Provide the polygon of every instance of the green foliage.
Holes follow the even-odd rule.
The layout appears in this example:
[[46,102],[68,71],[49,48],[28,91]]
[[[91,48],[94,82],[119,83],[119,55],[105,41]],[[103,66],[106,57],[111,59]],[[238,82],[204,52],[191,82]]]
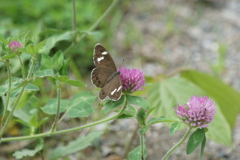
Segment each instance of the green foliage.
[[146,110],[150,109],[149,108],[149,106],[148,101],[147,101],[143,98],[136,96],[127,95],[126,97],[128,102],[131,104],[133,104],[137,106],[139,106]]
[[[139,146],[137,147],[131,151],[128,155],[128,160],[142,160],[142,158],[141,147]],[[143,157],[146,157],[147,151],[146,153],[146,149],[144,146],[144,153]]]
[[205,135],[204,129],[198,129],[194,132],[193,132],[191,136],[190,136],[187,144],[187,148],[186,153],[189,154],[191,153],[203,142]]
[[15,151],[13,155],[16,159],[23,159],[21,158],[26,157],[28,156],[33,157],[35,154],[43,149],[43,140],[41,139],[37,139],[37,143],[34,149],[32,150],[28,149],[24,149],[20,151]]
[[105,115],[110,111],[121,105],[124,101],[124,96],[120,96],[122,97],[117,101],[109,101],[105,104],[104,105],[102,109],[102,114]]
[[171,124],[169,132],[170,132],[170,135],[173,135],[175,132],[176,131],[180,129],[180,122],[175,122]]
[[70,142],[69,143],[68,145],[64,146],[59,146],[51,152],[51,154],[49,158],[49,160],[54,160],[72,153],[74,153],[78,151],[82,150],[91,145],[91,144],[96,138],[100,137],[103,133],[104,132],[91,132],[93,133],[89,133],[87,136],[81,137],[80,137]]

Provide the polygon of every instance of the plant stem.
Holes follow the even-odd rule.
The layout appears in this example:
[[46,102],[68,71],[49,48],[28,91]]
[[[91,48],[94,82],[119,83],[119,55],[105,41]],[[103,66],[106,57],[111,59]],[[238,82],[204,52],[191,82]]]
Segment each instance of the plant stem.
[[72,0],[72,16],[73,14],[72,19],[72,30],[75,31],[76,31],[76,11],[75,4],[75,0]]
[[[10,91],[9,91],[11,87],[11,79],[12,81],[11,77],[12,79],[11,74],[11,68],[9,64],[9,61],[4,61],[5,65],[6,63],[8,78],[8,90],[6,94],[7,94],[6,97],[5,106],[4,104],[4,109],[2,117],[1,123],[0,126],[2,131],[2,128],[5,118],[9,103],[10,95]],[[1,139],[1,135],[0,137]]]
[[7,138],[2,138],[2,142],[14,141],[21,140],[31,139],[43,137],[54,135],[56,135],[70,132],[85,128],[89,127],[102,123],[109,121],[116,118],[122,114],[125,109],[127,105],[126,97],[125,96],[124,104],[121,110],[115,115],[111,117],[100,120],[92,123],[77,127],[64,130],[53,132],[52,133],[48,132],[34,135],[26,136],[17,137]]
[[61,93],[60,82],[59,83],[56,79],[57,89],[57,111],[55,117],[54,122],[50,131],[51,133],[55,130],[57,122],[59,118],[60,104],[61,97]]
[[[13,113],[15,110],[22,95],[25,88],[27,84],[25,84],[22,88],[19,94],[18,95],[18,96],[14,104],[12,109],[11,110],[10,114],[8,116],[5,123],[4,124],[4,125],[0,133],[0,139],[4,133],[8,125],[8,124],[12,118]],[[1,138],[0,140],[1,143]]]
[[31,63],[29,71],[27,76],[27,80],[30,79],[32,74],[35,63],[37,55],[37,54],[33,55],[32,55],[31,59]]
[[93,31],[100,23],[106,16],[107,15],[108,15],[111,10],[112,10],[119,0],[114,0],[108,8],[96,22],[87,30],[87,32],[83,33],[76,41],[76,42],[71,44],[64,52],[65,57],[66,56],[70,53],[70,49],[71,50],[84,38],[86,38],[84,37],[88,34],[86,33],[89,32]]
[[20,56],[21,55],[17,55],[18,58],[20,62],[21,66],[22,74],[22,78],[25,79],[26,78],[26,74],[25,70],[24,65]]
[[145,160],[144,153],[144,135],[140,134],[140,144],[141,156],[142,158],[140,159]]
[[166,153],[162,159],[163,160],[167,160],[167,159],[172,152],[179,146],[180,146],[180,143],[181,145],[188,136],[191,131],[191,127],[189,127],[183,138],[176,144]]

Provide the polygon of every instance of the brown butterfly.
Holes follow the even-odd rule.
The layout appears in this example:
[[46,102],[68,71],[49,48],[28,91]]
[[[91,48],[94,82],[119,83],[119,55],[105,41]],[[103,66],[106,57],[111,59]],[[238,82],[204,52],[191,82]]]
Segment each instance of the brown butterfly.
[[96,67],[92,70],[91,75],[91,80],[94,85],[99,88],[102,88],[99,93],[99,96],[98,96],[100,100],[110,99],[114,101],[116,101],[120,99],[122,91],[122,84],[119,76],[120,72],[118,71],[114,62],[108,51],[100,44],[99,43],[95,45],[93,55],[93,61]]

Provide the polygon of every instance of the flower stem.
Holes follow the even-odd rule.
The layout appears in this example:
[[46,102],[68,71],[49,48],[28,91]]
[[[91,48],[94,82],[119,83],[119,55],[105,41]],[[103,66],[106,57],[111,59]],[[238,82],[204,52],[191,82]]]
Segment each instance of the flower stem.
[[[12,108],[10,113],[7,118],[5,123],[4,124],[4,125],[0,133],[0,137],[1,138],[5,131],[8,125],[8,124],[12,118],[13,113],[15,110],[22,95],[25,88],[27,84],[25,84],[22,88],[19,94],[18,95],[18,96]],[[1,140],[3,139],[0,139],[0,144],[1,142]]]
[[31,63],[29,71],[27,76],[27,80],[30,79],[32,74],[35,63],[37,55],[37,54],[33,55],[32,55],[31,59]]
[[17,55],[18,58],[20,62],[21,66],[22,74],[22,78],[25,79],[26,78],[26,74],[25,70],[24,65],[20,56],[21,55]]
[[172,152],[179,146],[180,146],[180,143],[181,145],[188,136],[191,131],[191,127],[189,127],[183,138],[176,144],[166,153],[162,159],[163,160],[167,160],[167,159]]
[[140,159],[145,160],[144,151],[144,135],[140,134],[140,144],[141,156],[142,158]]
[[107,15],[108,15],[111,10],[112,10],[119,0],[114,0],[108,8],[96,22],[86,31],[88,32],[83,33],[76,41],[76,43],[72,43],[64,52],[64,55],[66,56],[70,53],[70,49],[71,50],[88,34],[86,33],[93,31],[100,23],[106,16]]
[[57,122],[58,122],[59,116],[60,107],[61,93],[60,82],[56,81],[57,87],[57,111],[55,117],[54,122],[50,131],[51,133],[55,130]]
[[124,104],[121,110],[115,115],[111,117],[100,120],[92,123],[77,127],[64,130],[52,132],[52,133],[49,132],[38,134],[27,136],[16,137],[8,138],[2,138],[2,142],[4,142],[20,140],[32,139],[37,138],[44,137],[48,136],[61,134],[70,132],[85,128],[89,127],[102,123],[109,121],[116,118],[122,114],[125,109],[127,105],[127,101],[125,96]]
[[72,31],[76,31],[76,11],[75,4],[75,0],[72,0]]
[[[9,64],[9,61],[4,61],[5,65],[6,63],[8,78],[8,90],[6,94],[7,94],[6,97],[6,99],[3,112],[1,123],[0,126],[2,131],[2,129],[5,118],[9,103],[10,95],[10,91],[9,91],[11,87],[11,79],[12,81],[11,77],[12,79],[11,74],[11,68]],[[1,139],[1,135],[0,137]]]

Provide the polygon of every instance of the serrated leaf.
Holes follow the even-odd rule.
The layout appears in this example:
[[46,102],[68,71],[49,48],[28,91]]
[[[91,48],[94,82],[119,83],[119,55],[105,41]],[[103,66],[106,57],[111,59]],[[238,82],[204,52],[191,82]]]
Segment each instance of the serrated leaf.
[[206,144],[206,136],[204,134],[204,138],[202,142],[201,147],[199,159],[201,159],[204,153],[204,151]]
[[91,92],[84,91],[84,92],[79,93],[77,94],[71,99],[70,104],[68,110],[68,117],[74,118],[77,117],[87,117],[95,110],[92,108],[92,104],[96,98]]
[[175,132],[176,131],[180,129],[180,122],[176,122],[172,123],[172,125],[170,127],[170,131],[169,129],[170,132],[171,137]]
[[59,146],[51,152],[51,154],[49,158],[50,160],[54,160],[67,155],[73,153],[77,152],[86,148],[86,147],[90,146],[93,141],[97,138],[101,136],[104,133],[99,131],[97,132],[93,132],[84,137],[79,137],[79,138],[72,140],[74,141],[69,142],[69,144],[65,146]]
[[54,77],[54,73],[52,69],[43,69],[45,70],[38,71],[35,76],[40,78],[47,77]]
[[150,109],[149,108],[149,105],[147,101],[144,99],[140,97],[136,96],[127,95],[126,97],[128,102],[131,104],[133,104],[141,107],[146,110]]
[[197,129],[196,131],[192,133],[192,134],[189,138],[187,145],[186,153],[189,154],[193,152],[203,141],[205,134],[204,129]]
[[[43,108],[42,106],[41,109],[44,113],[46,113],[52,115],[56,114],[57,110],[57,103],[58,105],[57,99],[50,99]],[[65,100],[63,99],[61,100],[60,101],[60,108],[59,113],[61,113],[67,110],[69,104],[69,100]]]
[[[142,160],[142,158],[141,147],[139,146],[137,147],[131,151],[128,155],[128,160]],[[144,148],[144,153],[143,157],[146,157],[147,154],[145,146]]]
[[11,53],[13,54],[6,55],[2,57],[1,56],[1,60],[7,60],[11,58],[16,56],[16,54],[15,53]]
[[24,149],[20,151],[15,151],[13,154],[13,156],[17,159],[22,159],[24,157],[28,156],[32,157],[38,152],[41,150],[42,150],[43,146],[43,141],[42,139],[38,139],[37,141],[37,145],[36,146],[33,150],[25,149]]
[[110,111],[121,105],[124,101],[124,96],[120,96],[122,97],[117,101],[113,101],[109,100],[106,104],[105,103],[102,109],[102,114],[105,115]]

